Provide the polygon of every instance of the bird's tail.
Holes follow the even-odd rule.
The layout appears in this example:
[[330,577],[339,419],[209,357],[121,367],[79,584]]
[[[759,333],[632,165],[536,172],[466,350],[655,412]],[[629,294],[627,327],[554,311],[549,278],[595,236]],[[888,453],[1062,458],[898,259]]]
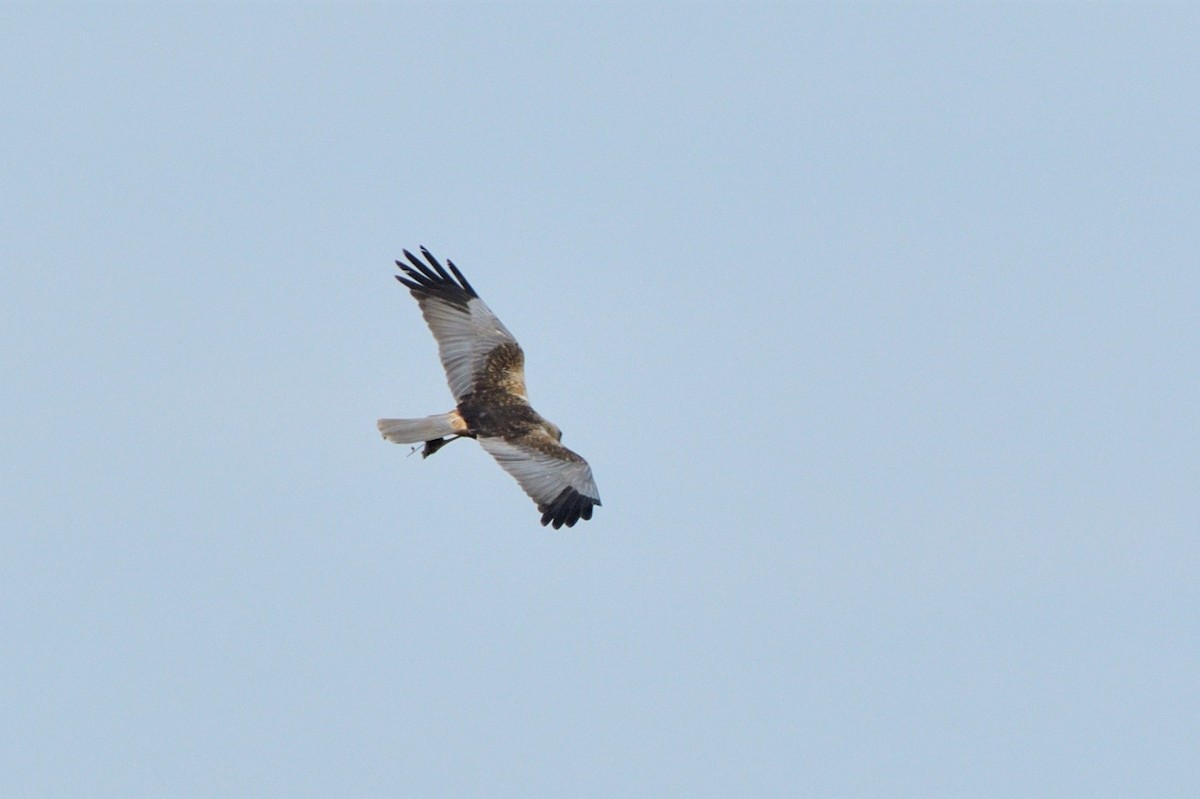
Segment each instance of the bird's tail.
[[377,421],[378,429],[384,438],[397,444],[408,444],[429,441],[467,432],[467,426],[458,411],[454,410],[450,412],[418,419],[381,419]]

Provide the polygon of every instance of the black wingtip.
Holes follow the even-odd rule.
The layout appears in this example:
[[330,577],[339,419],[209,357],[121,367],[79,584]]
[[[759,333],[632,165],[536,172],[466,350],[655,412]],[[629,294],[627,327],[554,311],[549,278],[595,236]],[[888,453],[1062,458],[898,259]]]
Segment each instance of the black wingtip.
[[540,505],[538,509],[542,511],[541,526],[551,525],[556,530],[564,526],[571,528],[580,520],[591,520],[594,507],[600,505],[599,500],[582,494],[568,485],[552,502]]
[[426,247],[420,245],[419,250],[424,257],[424,261],[407,249],[402,250],[407,262],[396,260],[396,266],[405,274],[396,278],[410,289],[418,300],[424,297],[436,297],[442,300],[465,308],[471,299],[479,296],[451,261],[447,261],[452,272],[448,272]]

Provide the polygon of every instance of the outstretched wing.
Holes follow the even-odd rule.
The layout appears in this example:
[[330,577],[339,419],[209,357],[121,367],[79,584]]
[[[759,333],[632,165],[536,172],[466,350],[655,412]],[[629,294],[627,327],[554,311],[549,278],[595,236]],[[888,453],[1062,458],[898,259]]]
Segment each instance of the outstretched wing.
[[508,388],[519,395],[524,397],[523,355],[514,337],[486,305],[452,262],[447,260],[450,273],[422,246],[420,251],[429,264],[423,262],[407,250],[403,252],[409,263],[395,261],[406,276],[396,275],[397,280],[409,288],[438,344],[440,358],[446,373],[450,389],[457,402],[473,390],[477,377],[481,376],[489,354],[500,345],[512,345],[518,357],[512,359],[505,382]]
[[478,439],[479,443],[517,480],[525,492],[533,499],[542,515],[541,522],[543,526],[550,524],[557,530],[564,525],[571,527],[580,519],[589,520],[592,516],[593,507],[601,504],[590,467],[584,459],[555,441],[549,434],[539,430],[516,439],[493,437]]

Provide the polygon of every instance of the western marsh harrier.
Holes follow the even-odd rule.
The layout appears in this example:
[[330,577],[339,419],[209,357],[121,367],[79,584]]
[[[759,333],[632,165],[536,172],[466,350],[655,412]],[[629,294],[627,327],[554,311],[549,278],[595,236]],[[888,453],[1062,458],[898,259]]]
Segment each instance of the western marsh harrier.
[[423,261],[404,249],[408,263],[395,262],[404,274],[394,276],[413,294],[438,344],[439,353],[457,408],[449,412],[420,419],[380,419],[377,424],[385,440],[408,445],[423,442],[423,459],[458,437],[474,438],[511,474],[537,505],[543,526],[550,524],[556,529],[592,518],[593,507],[601,504],[589,465],[582,457],[561,445],[561,429],[535,412],[528,402],[524,379],[524,354],[517,341],[480,298],[452,261],[447,261],[449,272],[422,246]]

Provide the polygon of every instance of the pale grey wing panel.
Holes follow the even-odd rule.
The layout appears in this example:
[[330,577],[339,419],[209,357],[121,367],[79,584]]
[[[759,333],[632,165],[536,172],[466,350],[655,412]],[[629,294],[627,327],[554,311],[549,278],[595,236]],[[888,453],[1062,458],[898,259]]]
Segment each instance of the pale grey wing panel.
[[501,438],[480,438],[479,443],[513,476],[542,512],[541,525],[552,524],[556,530],[564,525],[571,527],[580,519],[591,519],[593,507],[601,504],[591,470],[586,461],[545,434],[530,439],[530,444],[513,443]]
[[461,305],[449,302],[436,296],[426,295],[418,299],[422,313],[438,344],[439,355],[447,376],[449,386],[456,402],[472,390],[476,376],[481,373],[489,353],[501,344],[516,344],[516,340],[483,301],[474,296],[463,309]]

